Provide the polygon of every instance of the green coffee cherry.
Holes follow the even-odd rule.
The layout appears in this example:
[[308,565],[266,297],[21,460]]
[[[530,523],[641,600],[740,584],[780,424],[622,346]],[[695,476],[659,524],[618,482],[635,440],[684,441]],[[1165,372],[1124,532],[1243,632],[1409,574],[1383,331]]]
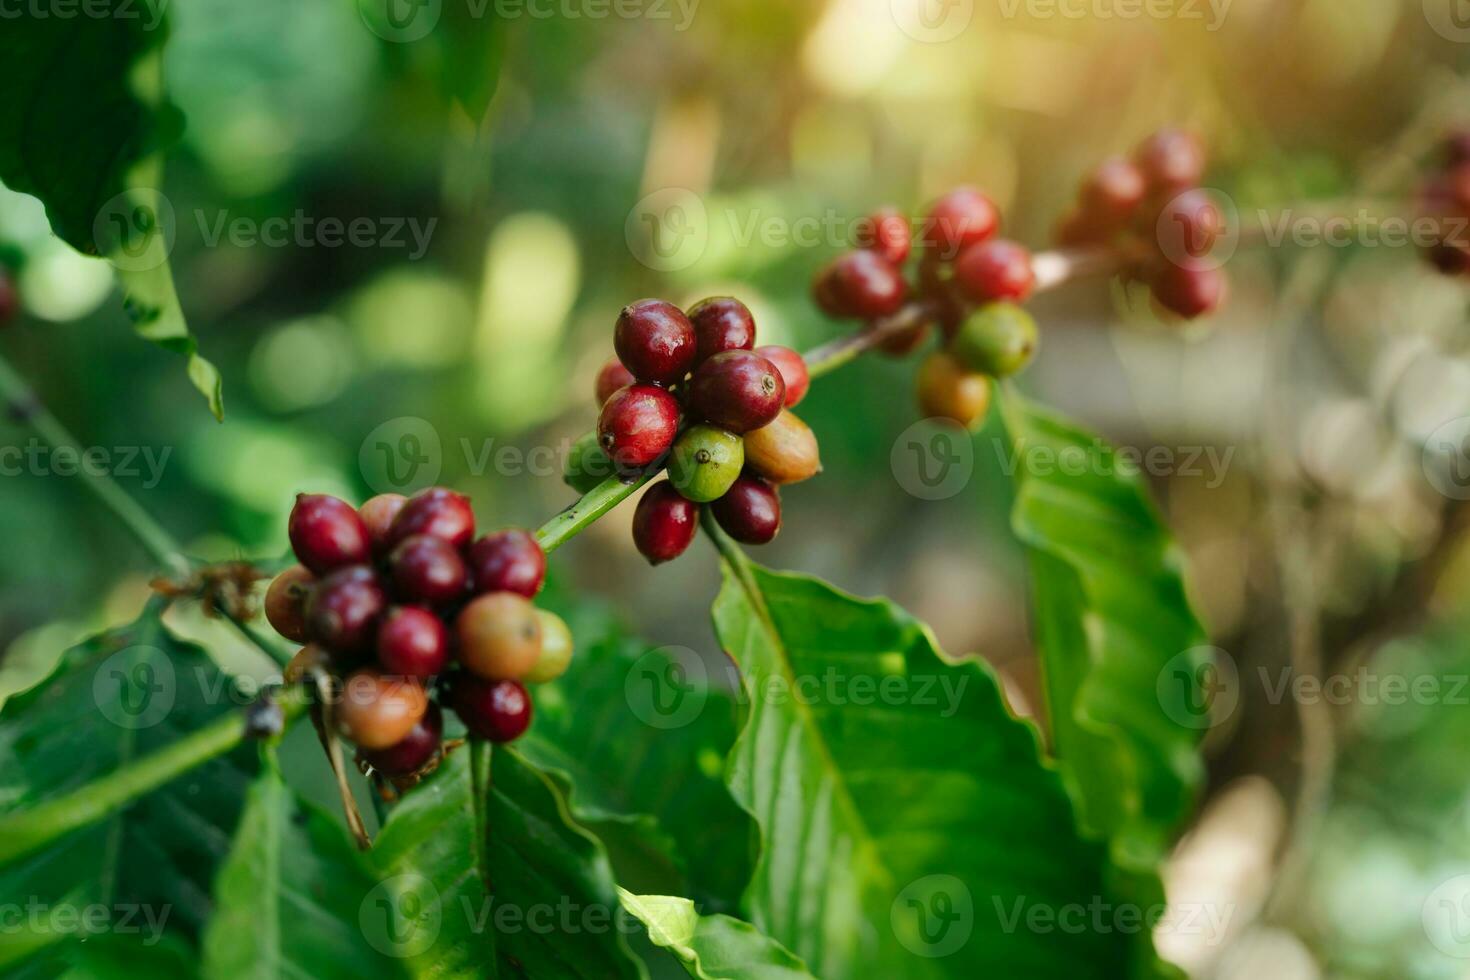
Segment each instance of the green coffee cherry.
[[572,444],[565,461],[563,479],[566,484],[579,493],[586,494],[616,472],[613,463],[599,444],[596,433],[592,432],[585,435]]
[[953,353],[971,370],[995,377],[1005,377],[1016,373],[1025,367],[1034,356],[1039,341],[1037,324],[1032,316],[1019,306],[1007,303],[991,303],[979,308],[966,319],[954,339],[952,346]]
[[538,609],[535,613],[541,624],[542,642],[541,651],[536,664],[524,679],[527,683],[540,684],[555,680],[565,673],[571,661],[574,647],[572,634],[564,620],[552,613]]
[[722,497],[739,476],[744,464],[744,444],[740,437],[726,430],[710,425],[696,425],[687,430],[675,441],[668,467],[670,481],[683,497],[697,503],[707,503]]

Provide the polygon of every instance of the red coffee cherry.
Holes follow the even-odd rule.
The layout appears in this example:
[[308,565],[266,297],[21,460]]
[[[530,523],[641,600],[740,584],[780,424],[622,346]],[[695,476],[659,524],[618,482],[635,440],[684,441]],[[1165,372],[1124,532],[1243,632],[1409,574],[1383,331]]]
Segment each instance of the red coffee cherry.
[[1084,179],[1081,197],[1084,213],[1101,224],[1114,228],[1124,227],[1143,202],[1148,192],[1148,180],[1142,171],[1132,162],[1122,157],[1112,157],[1102,162]]
[[451,706],[469,731],[477,737],[498,743],[510,742],[520,737],[529,727],[532,717],[532,704],[530,696],[523,685],[513,680],[489,681],[461,672],[453,680],[450,696]]
[[298,496],[289,519],[288,532],[292,547],[302,565],[319,575],[340,567],[364,563],[372,559],[369,532],[357,512],[346,502],[332,496],[303,494]]
[[336,721],[342,734],[362,749],[373,751],[386,749],[397,744],[407,737],[426,715],[429,703],[426,693],[418,682],[407,678],[385,676],[374,670],[361,670],[348,677],[343,683],[343,696],[336,713]]
[[655,485],[647,491],[639,502],[633,518],[633,536],[636,547],[652,565],[658,565],[678,557],[690,546],[697,530],[699,506],[684,498],[670,482],[666,480]]
[[443,728],[442,712],[438,705],[430,702],[424,715],[407,736],[387,748],[379,750],[360,750],[358,754],[360,759],[382,774],[392,777],[410,775],[419,771],[432,760],[441,747]]
[[893,267],[901,267],[910,255],[912,244],[912,235],[908,219],[895,208],[888,207],[879,210],[860,221],[855,231],[854,242],[859,248],[875,252]]
[[678,403],[669,392],[651,385],[638,384],[622,389],[609,398],[600,415],[598,425],[599,445],[618,467],[627,470],[640,469],[654,462],[668,451],[677,435],[680,411]]
[[1134,160],[1148,182],[1150,189],[1156,193],[1175,193],[1198,185],[1203,177],[1207,158],[1202,143],[1193,134],[1177,129],[1163,129],[1146,139],[1135,152]]
[[379,552],[387,550],[392,523],[409,499],[403,495],[390,493],[376,496],[363,503],[358,509],[359,515],[367,529],[374,551]]
[[394,548],[389,559],[389,566],[397,594],[406,601],[433,604],[449,603],[464,597],[469,578],[467,569],[458,549],[442,538],[421,534],[406,537]]
[[907,295],[907,286],[899,269],[874,252],[856,251],[842,255],[819,272],[813,295],[824,312],[834,317],[872,319],[891,314],[901,307]]
[[1176,264],[1185,264],[1206,259],[1225,230],[1225,217],[1219,206],[1205,191],[1195,189],[1180,193],[1165,203],[1159,213],[1154,231],[1159,248],[1165,257]]
[[1031,295],[1035,282],[1029,250],[1015,242],[998,239],[972,246],[961,253],[954,266],[955,282],[970,299],[980,303],[999,301],[1023,302]]
[[419,678],[431,678],[444,670],[449,660],[448,633],[443,623],[436,614],[426,608],[414,606],[401,606],[390,609],[380,625],[376,641],[378,662],[386,673]]
[[778,492],[775,487],[754,476],[741,476],[726,495],[711,505],[711,510],[720,527],[736,541],[753,545],[765,544],[775,538],[781,527],[781,506]]
[[696,354],[696,338],[694,328],[683,312],[671,304],[661,300],[647,299],[630,304],[622,310],[616,324],[614,339],[615,350],[621,361],[638,380],[648,383],[671,384],[682,380],[693,366]]
[[751,311],[739,300],[728,297],[717,297],[703,300],[689,311],[689,318],[695,331],[697,350],[694,362],[696,366],[717,354],[733,350],[749,350],[754,346],[756,327]]
[[546,555],[533,534],[521,529],[507,529],[481,538],[471,547],[470,558],[474,590],[479,594],[504,591],[532,598],[542,589],[546,572]]
[[787,347],[772,345],[756,348],[755,353],[771,362],[777,369],[785,386],[785,407],[793,407],[802,401],[809,390],[810,378],[806,363],[801,354]]
[[692,416],[737,434],[741,434],[767,425],[781,412],[786,396],[786,387],[780,371],[766,358],[749,351],[729,351],[710,358],[696,370],[689,387],[688,404]]
[[465,607],[455,621],[455,632],[459,659],[467,670],[479,676],[494,680],[520,680],[533,670],[539,659],[542,646],[541,624],[533,604],[520,594],[498,592],[479,597]]
[[279,635],[294,642],[305,643],[307,638],[306,615],[306,606],[316,579],[304,566],[295,565],[279,574],[272,582],[267,591],[264,602],[264,609],[267,619]]
[[613,394],[622,388],[636,383],[634,376],[618,359],[614,358],[606,362],[599,372],[596,380],[595,391],[596,405],[600,409]]
[[364,654],[371,650],[380,617],[387,606],[387,598],[374,570],[368,566],[351,566],[335,571],[319,582],[307,603],[307,628],[309,637],[333,653],[351,655]]
[[467,497],[442,487],[435,487],[420,492],[405,504],[391,526],[389,533],[389,545],[395,545],[411,535],[426,534],[443,539],[456,548],[463,549],[473,538],[475,526],[474,514]]
[[1154,268],[1150,283],[1155,301],[1166,310],[1186,319],[1193,319],[1215,311],[1223,304],[1227,293],[1227,282],[1224,274],[1220,269],[1208,267],[1196,268],[1166,262]]
[[941,197],[932,207],[924,223],[921,245],[946,260],[953,260],[967,247],[986,241],[995,235],[1000,225],[999,212],[995,205],[985,194],[972,187],[960,187]]

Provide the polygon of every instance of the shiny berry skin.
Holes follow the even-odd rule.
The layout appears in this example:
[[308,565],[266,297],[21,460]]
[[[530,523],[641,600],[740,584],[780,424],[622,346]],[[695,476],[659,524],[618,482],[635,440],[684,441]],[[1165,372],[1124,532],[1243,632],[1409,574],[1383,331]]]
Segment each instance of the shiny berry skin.
[[778,368],[764,357],[749,351],[730,351],[712,357],[697,369],[690,383],[687,401],[691,416],[738,434],[760,428],[770,423],[782,409],[786,395],[785,383]]
[[600,370],[596,378],[595,389],[596,406],[600,408],[619,389],[636,383],[636,378],[618,359],[614,358],[606,362]]
[[947,260],[953,260],[966,248],[990,239],[999,230],[1000,218],[998,210],[989,197],[973,187],[961,187],[941,197],[932,207],[924,223],[921,243],[925,249]]
[[897,267],[902,266],[910,255],[912,244],[912,235],[908,219],[895,208],[882,208],[860,221],[855,231],[854,242],[861,249],[873,251],[891,265]]
[[955,262],[954,275],[956,284],[973,301],[981,303],[996,301],[1022,302],[1031,296],[1035,281],[1029,250],[1015,242],[996,239],[966,249]]
[[429,535],[419,534],[405,538],[394,548],[389,558],[389,567],[396,595],[408,601],[445,605],[464,596],[469,580],[468,571],[458,549],[443,539]]
[[1022,308],[1008,303],[992,303],[978,309],[966,319],[952,343],[953,353],[968,370],[996,377],[1006,377],[1019,371],[1027,365],[1035,354],[1039,341],[1039,332],[1034,318]]
[[751,311],[739,300],[728,297],[716,297],[701,301],[688,312],[689,319],[695,331],[697,352],[694,363],[696,367],[713,356],[731,350],[750,350],[754,346],[756,327]]
[[1199,184],[1204,175],[1206,158],[1203,146],[1197,137],[1190,133],[1176,129],[1163,129],[1148,138],[1138,147],[1134,155],[1135,162],[1154,192],[1178,192]]
[[683,432],[675,442],[668,465],[669,480],[684,497],[697,503],[706,503],[722,497],[738,477],[744,464],[744,445],[741,437],[727,430],[712,425],[695,425]]
[[1148,192],[1148,182],[1143,172],[1132,162],[1122,157],[1112,157],[1102,162],[1084,179],[1081,196],[1084,214],[1099,223],[1115,228],[1123,227],[1143,202]]
[[1166,258],[1177,264],[1187,264],[1207,257],[1225,230],[1225,217],[1219,205],[1203,190],[1184,191],[1166,202],[1158,215],[1155,231],[1159,248]]
[[900,270],[873,251],[854,251],[840,256],[819,272],[813,294],[823,311],[834,317],[872,319],[891,314],[901,307],[907,295],[907,285]]
[[318,583],[307,605],[307,627],[309,637],[333,653],[348,655],[365,654],[371,650],[380,617],[388,605],[387,598],[374,570],[366,565],[342,568],[332,573]]
[[521,529],[507,529],[481,538],[472,545],[469,559],[474,591],[480,594],[503,591],[516,593],[531,599],[540,591],[544,583],[546,571],[546,555],[533,534]]
[[754,353],[767,359],[776,367],[785,385],[784,406],[788,408],[794,407],[804,399],[810,387],[810,377],[806,363],[801,354],[787,347],[772,345],[757,348]]
[[592,432],[585,434],[570,446],[563,467],[563,481],[580,494],[585,494],[616,473],[617,469],[599,444],[597,434]]
[[924,417],[949,419],[967,428],[976,428],[982,423],[988,411],[992,395],[990,383],[984,375],[970,371],[953,353],[937,351],[925,358],[920,367],[916,378],[919,407]]
[[371,751],[386,749],[398,743],[410,734],[427,713],[429,702],[423,687],[416,681],[405,677],[390,677],[373,670],[361,670],[346,678],[343,684],[342,699],[336,710],[336,721],[343,735],[359,747]]
[[791,411],[783,411],[770,425],[746,434],[744,438],[747,469],[772,483],[782,485],[801,482],[818,474],[822,470],[818,442],[810,427]]
[[1227,293],[1227,282],[1223,271],[1217,268],[1181,266],[1165,262],[1154,269],[1149,282],[1156,303],[1165,310],[1186,319],[1193,319],[1215,311],[1223,304]]
[[440,673],[447,667],[449,659],[449,644],[447,630],[438,616],[429,609],[415,606],[400,606],[390,609],[381,622],[376,640],[378,662],[385,673],[420,678],[430,678]]
[[613,395],[602,408],[598,424],[598,441],[603,450],[619,468],[627,470],[640,469],[656,461],[669,450],[677,434],[680,415],[679,403],[669,392],[651,385],[638,384],[622,389]]
[[616,354],[636,379],[646,383],[672,384],[682,380],[694,364],[696,353],[696,337],[693,325],[681,310],[669,303],[659,300],[647,299],[630,304],[621,311],[615,328],[614,343]]
[[536,614],[541,623],[542,637],[542,649],[536,665],[524,680],[528,683],[538,684],[551,682],[562,676],[568,668],[574,652],[574,644],[571,632],[565,621],[551,612],[537,609]]
[[467,674],[460,674],[454,678],[450,694],[450,705],[473,736],[499,743],[511,742],[520,737],[529,727],[532,717],[532,703],[529,694],[521,683],[512,680],[490,681]]
[[699,506],[681,495],[667,479],[651,487],[640,500],[633,517],[633,538],[638,551],[653,565],[664,563],[680,556],[691,544],[698,526]]
[[442,712],[438,705],[430,702],[423,717],[403,739],[387,748],[378,750],[361,750],[358,757],[377,771],[390,777],[407,776],[419,771],[432,760],[441,747],[443,730]]
[[770,484],[754,476],[741,476],[725,495],[711,506],[711,511],[720,527],[735,540],[745,544],[758,545],[767,543],[775,538],[781,527],[781,508],[778,490]]
[[389,540],[392,524],[408,501],[404,495],[388,493],[372,497],[359,507],[358,512],[368,530],[370,540],[375,552],[387,551]]
[[279,635],[294,642],[305,643],[307,638],[306,615],[306,606],[316,579],[304,566],[295,565],[279,574],[272,582],[267,591],[264,601],[264,611],[267,619]]
[[520,680],[533,669],[541,653],[542,639],[540,623],[532,603],[523,596],[507,591],[480,596],[462,610],[455,623],[458,656],[464,667],[473,674],[491,680]]
[[364,563],[371,559],[371,543],[368,530],[355,509],[340,499],[326,495],[298,495],[289,519],[288,531],[293,550],[301,564],[319,576],[340,567]]
[[475,521],[469,498],[440,486],[425,490],[414,496],[405,504],[391,526],[389,534],[389,545],[395,545],[411,535],[425,534],[440,538],[459,549],[466,547],[474,537]]

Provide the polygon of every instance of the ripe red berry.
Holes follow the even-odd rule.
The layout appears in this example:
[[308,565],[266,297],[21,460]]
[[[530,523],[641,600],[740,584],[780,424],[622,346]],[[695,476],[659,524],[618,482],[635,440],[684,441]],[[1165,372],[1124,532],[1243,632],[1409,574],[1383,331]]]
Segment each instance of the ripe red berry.
[[671,384],[680,381],[693,366],[696,354],[696,338],[694,328],[683,312],[671,304],[660,300],[646,299],[631,304],[622,310],[616,324],[614,342],[616,352],[621,361],[638,380],[649,383]]
[[1165,262],[1154,268],[1150,283],[1154,298],[1161,307],[1186,319],[1193,319],[1214,311],[1223,304],[1227,291],[1227,282],[1224,274],[1219,268],[1182,266]]
[[363,503],[358,509],[359,514],[368,530],[371,543],[376,552],[387,550],[392,523],[409,499],[403,495],[390,493],[376,496]]
[[427,714],[429,703],[426,692],[418,682],[409,678],[385,676],[374,670],[361,670],[346,678],[343,684],[342,698],[336,713],[337,723],[343,734],[360,748],[372,751],[387,749],[405,739]]
[[307,604],[307,627],[309,637],[333,653],[352,655],[365,654],[371,649],[380,617],[387,606],[387,598],[372,567],[359,565],[339,569],[320,581]]
[[411,602],[442,604],[452,602],[464,596],[469,578],[467,569],[458,549],[442,538],[421,534],[406,537],[394,548],[389,559],[389,566],[396,592],[401,598]]
[[667,479],[655,485],[647,491],[639,502],[633,518],[633,536],[636,547],[652,565],[657,565],[672,560],[682,554],[691,544],[697,530],[699,506],[684,498]]
[[989,240],[998,231],[1000,222],[998,209],[986,195],[973,187],[960,187],[943,196],[932,207],[924,224],[921,245],[947,260],[952,260],[967,247]]
[[853,251],[839,257],[819,272],[814,288],[814,297],[822,309],[831,316],[872,319],[893,313],[902,306],[907,294],[907,285],[899,269],[872,251]]
[[346,502],[332,496],[303,494],[298,496],[289,519],[288,532],[293,549],[301,564],[319,575],[340,567],[368,562],[372,556],[369,532],[357,512]]
[[911,253],[912,235],[908,219],[896,209],[891,207],[881,209],[859,222],[855,232],[855,244],[862,249],[873,251],[891,265],[901,267]]
[[521,736],[529,727],[532,716],[532,704],[530,696],[522,684],[513,680],[489,681],[464,672],[455,677],[451,689],[451,705],[466,727],[473,735],[498,743],[510,742]]
[[777,369],[785,385],[785,407],[793,407],[802,401],[809,390],[810,378],[806,363],[801,354],[787,347],[771,345],[758,348],[754,352],[771,362]]
[[533,534],[521,529],[508,529],[483,537],[471,546],[470,563],[474,591],[481,594],[501,591],[517,593],[528,598],[534,597],[542,588],[546,572],[546,555]]
[[636,380],[628,369],[618,359],[614,358],[606,362],[599,372],[596,381],[595,392],[596,404],[599,409],[619,389],[634,384]]
[[441,747],[443,728],[442,712],[438,705],[430,702],[423,716],[418,723],[403,739],[387,748],[378,750],[359,750],[359,757],[377,771],[388,776],[406,776],[417,772],[430,762]]
[[667,391],[650,385],[639,384],[622,389],[613,395],[602,408],[598,424],[598,440],[605,453],[619,467],[626,470],[640,469],[654,462],[668,451],[677,435],[680,411],[677,400]]
[[689,387],[688,404],[692,416],[734,433],[740,434],[767,426],[781,411],[787,395],[782,373],[767,359],[751,351],[727,351],[708,360],[695,371]]
[[1176,129],[1163,129],[1146,139],[1138,148],[1133,158],[1154,193],[1176,193],[1199,184],[1204,174],[1206,157],[1203,146],[1197,137],[1190,133]]
[[1031,294],[1035,282],[1029,250],[1015,242],[998,239],[972,246],[961,253],[954,266],[955,283],[973,300],[982,303],[996,301],[1024,302]]
[[473,538],[475,525],[473,512],[468,497],[441,487],[435,487],[420,492],[405,504],[390,527],[389,544],[394,545],[413,535],[425,534],[440,538],[459,549],[466,547]]
[[749,350],[754,346],[756,327],[751,311],[739,300],[728,297],[717,297],[701,301],[689,311],[689,318],[695,331],[697,351],[694,363],[696,367],[713,356],[731,350]]
[[436,614],[426,608],[414,606],[401,606],[390,609],[383,619],[378,631],[376,643],[378,661],[385,673],[420,678],[430,678],[444,671],[449,659],[448,634],[444,624]]
[[1225,218],[1222,210],[1208,194],[1201,190],[1196,189],[1180,193],[1165,203],[1159,213],[1154,231],[1159,248],[1165,257],[1176,264],[1186,264],[1206,259],[1225,230]]
[[1133,162],[1121,157],[1112,157],[1099,164],[1084,180],[1081,196],[1084,214],[1112,228],[1120,228],[1125,225],[1143,202],[1148,192],[1148,181],[1144,174]]
[[781,524],[781,507],[778,491],[765,481],[753,476],[741,476],[730,489],[728,493],[711,505],[712,512],[718,523],[731,537],[740,542],[755,545],[768,543],[778,534]]

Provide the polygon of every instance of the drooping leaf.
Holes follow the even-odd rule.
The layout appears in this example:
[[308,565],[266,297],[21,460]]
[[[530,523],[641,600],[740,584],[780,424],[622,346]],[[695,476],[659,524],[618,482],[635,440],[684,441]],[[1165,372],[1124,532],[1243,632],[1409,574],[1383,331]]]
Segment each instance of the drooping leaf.
[[1102,439],[1026,402],[1012,389],[1004,389],[1002,400],[1017,493],[1011,520],[1015,531],[1027,548],[1034,594],[1036,629],[1055,751],[1089,830],[1112,841],[1116,859],[1133,868],[1150,869],[1169,845],[1172,832],[1187,815],[1204,774],[1197,747],[1209,706],[1199,682],[1210,668],[1205,636],[1186,596],[1180,552],[1154,509],[1142,480]]
[[812,976],[798,957],[747,923],[724,915],[701,916],[692,901],[683,898],[634,894],[624,889],[619,889],[623,906],[644,924],[653,943],[672,952],[694,977],[704,980],[809,980]]
[[[239,695],[201,649],[174,640],[151,610],[132,625],[97,637],[65,653],[47,680],[9,699],[0,715],[0,814],[26,809],[110,773],[239,707]],[[53,907],[132,909],[129,927],[112,930],[123,943],[146,941],[152,921],[185,937],[198,934],[211,910],[210,886],[214,870],[224,858],[257,760],[255,751],[246,748],[210,762],[138,800],[116,814],[0,868],[0,902],[38,901]],[[19,929],[0,932],[0,965],[10,970],[29,955],[80,936],[28,918]]]
[[746,899],[753,925],[800,956],[818,976],[1098,978],[1157,974],[1148,935],[1109,928],[1037,928],[1032,922],[1079,914],[1090,902],[1116,903],[1133,896],[1114,893],[1114,873],[1104,848],[1081,837],[1062,781],[1040,758],[1035,729],[1009,715],[994,676],[977,662],[952,663],[942,658],[929,631],[891,603],[856,599],[808,577],[778,574],[754,566],[726,541],[725,583],[713,609],[717,634],[741,668],[751,699],[750,716],[729,762],[731,790],[761,826],[764,849]]
[[128,313],[140,335],[186,358],[189,379],[207,399],[216,417],[223,416],[219,372],[200,356],[181,309],[168,264],[174,217],[172,205],[157,192],[160,154],[182,131],[182,116],[162,95],[161,52],[167,37],[166,0],[93,0],[85,14],[74,16],[21,16],[5,19],[0,61],[4,66],[8,97],[0,101],[0,181],[13,190],[35,195],[43,202],[54,232],[78,251],[110,259],[124,285]]

